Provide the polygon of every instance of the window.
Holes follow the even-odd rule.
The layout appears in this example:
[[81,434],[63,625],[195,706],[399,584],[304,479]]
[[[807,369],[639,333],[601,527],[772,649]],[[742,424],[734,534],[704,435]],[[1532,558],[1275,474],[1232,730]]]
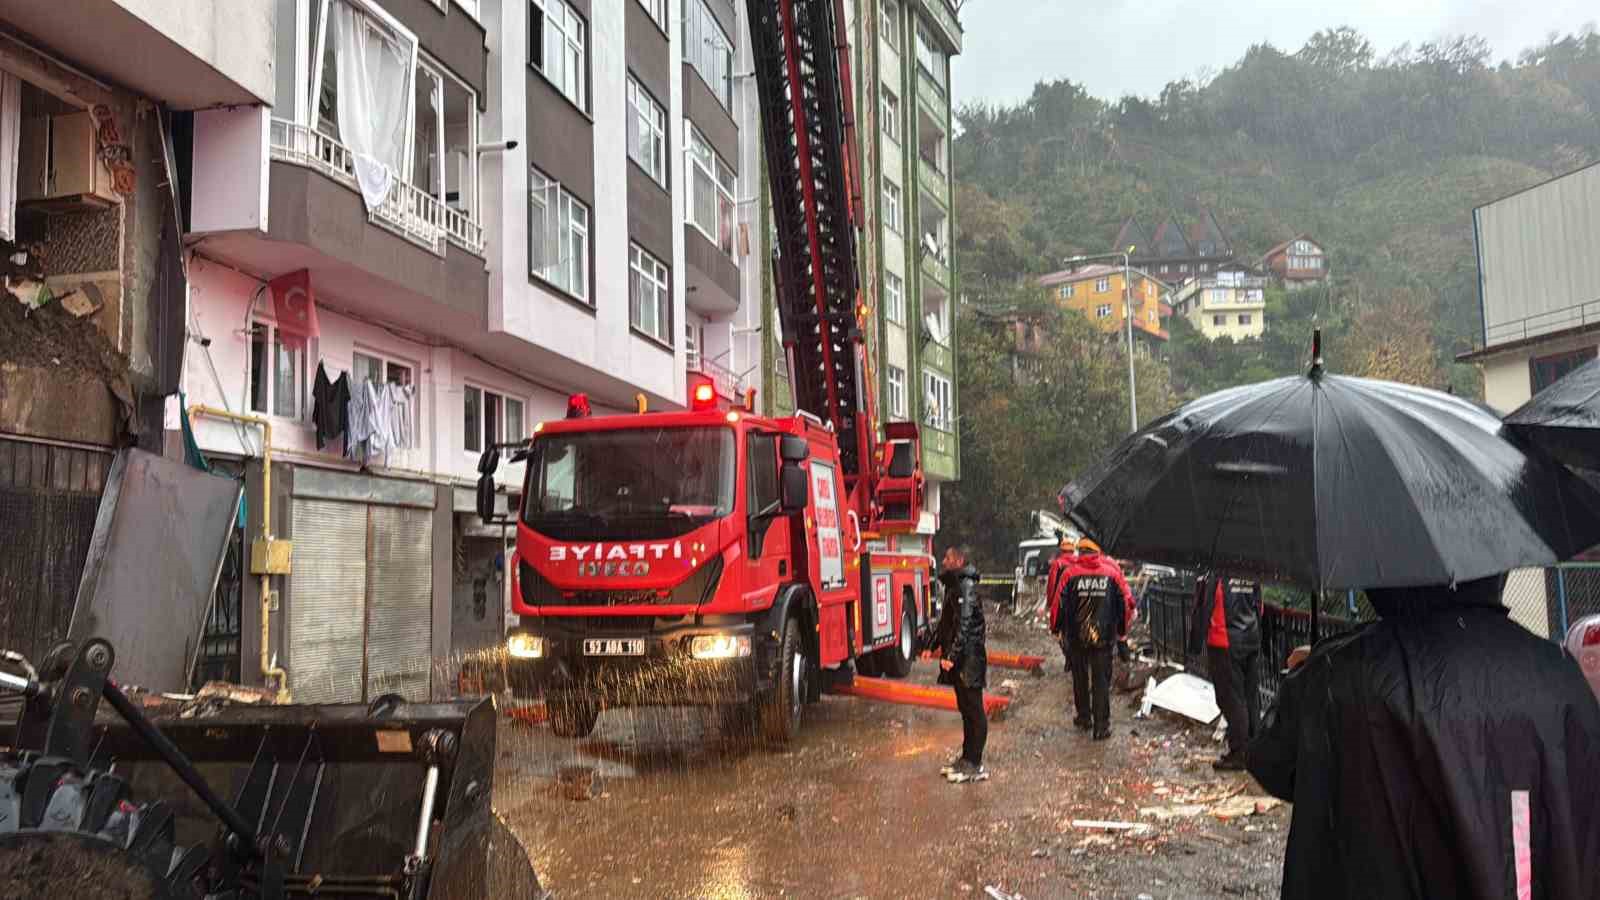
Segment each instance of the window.
[[339,131],[338,62],[341,47],[358,46],[366,48],[366,55],[355,77],[358,91],[369,94],[368,104],[376,146],[381,148],[379,161],[403,178],[410,162],[405,151],[405,139],[412,123],[406,119],[415,76],[418,45],[415,36],[389,15],[358,0],[314,0],[311,17],[312,37],[309,108],[312,112],[310,120],[318,131],[345,144],[351,143]]
[[1252,318],[1250,314],[1239,314],[1238,319],[1238,324],[1242,326],[1247,326],[1251,324]]
[[628,106],[627,136],[629,157],[664,188],[667,184],[668,174],[665,111],[643,87],[630,75],[626,87]]
[[905,369],[890,364],[887,368],[889,414],[895,420],[904,420],[906,413],[906,398]]
[[400,385],[410,385],[414,383],[414,368],[410,365],[356,351],[352,353],[351,380],[359,384],[364,381],[375,384],[392,383]]
[[258,320],[252,324],[249,389],[251,411],[294,420],[304,419],[307,410],[306,347],[285,342],[275,326]]
[[733,256],[734,210],[734,195],[735,175],[730,166],[714,153],[709,143],[694,125],[686,121],[686,130],[688,134],[688,153],[691,167],[689,207],[690,221],[726,254]]
[[882,129],[885,136],[898,143],[900,139],[900,109],[898,97],[886,86],[881,89],[881,107]]
[[1061,299],[1067,299],[1072,297],[1075,292],[1075,285],[1069,283],[1061,286],[1058,291],[1058,294]]
[[686,369],[690,371],[699,371],[701,367],[701,357],[704,344],[703,327],[691,320],[686,322],[685,329],[685,343]]
[[685,11],[684,59],[692,65],[725,108],[732,110],[732,78],[733,54],[732,43],[703,0],[688,0]]
[[667,31],[667,18],[668,0],[638,0],[650,17],[663,31]]
[[630,244],[630,326],[662,343],[669,343],[671,331],[671,311],[668,267],[636,244]]
[[899,186],[885,179],[883,187],[884,208],[883,217],[886,226],[894,233],[900,234],[903,228],[901,216],[901,190]]
[[918,18],[916,29],[916,54],[919,65],[942,90],[946,83],[946,54],[933,35],[932,31],[922,19]]
[[1102,304],[1096,308],[1096,318],[1106,318],[1110,316],[1112,308],[1110,304]]
[[953,413],[950,381],[942,376],[929,371],[924,371],[923,380],[925,395],[924,421],[928,426],[947,431],[951,430],[953,423]]
[[1105,293],[1109,291],[1109,278],[1099,278],[1095,284],[1095,293]]
[[467,452],[480,453],[491,444],[524,440],[527,436],[524,429],[523,401],[468,385],[463,387],[464,401],[464,447]]
[[1189,268],[1187,263],[1179,264],[1179,273],[1186,273]]
[[880,28],[883,40],[894,50],[898,52],[900,48],[900,37],[898,25],[900,18],[900,10],[896,0],[883,0],[880,9]]
[[776,511],[781,503],[778,472],[777,435],[763,432],[751,432],[748,437],[747,458],[747,513],[752,516],[763,515]]
[[906,314],[906,307],[904,295],[904,283],[901,277],[892,272],[885,272],[885,308],[888,321],[904,325]]
[[924,322],[930,335],[934,341],[942,345],[948,345],[951,328],[948,297],[937,293],[926,293],[923,299]]
[[530,273],[588,303],[589,254],[588,250],[589,208],[560,185],[535,169],[530,171],[529,246]]
[[587,109],[585,89],[586,58],[585,47],[586,22],[565,0],[531,0],[529,48],[531,64],[540,71],[553,86],[581,109]]
[[1199,267],[1199,272],[1205,273],[1210,271],[1210,264],[1206,263],[1202,263]]
[[476,211],[477,193],[477,111],[476,94],[441,67],[423,59],[417,67],[412,166],[410,180],[413,185],[456,211],[471,215]]
[[1225,326],[1226,322],[1226,316],[1218,314],[1213,316],[1213,325],[1218,327]]
[[1162,264],[1160,270],[1162,274],[1168,274],[1170,270],[1170,264]]
[[1599,352],[1594,346],[1572,351],[1529,360],[1531,392],[1535,394],[1585,363],[1596,358]]

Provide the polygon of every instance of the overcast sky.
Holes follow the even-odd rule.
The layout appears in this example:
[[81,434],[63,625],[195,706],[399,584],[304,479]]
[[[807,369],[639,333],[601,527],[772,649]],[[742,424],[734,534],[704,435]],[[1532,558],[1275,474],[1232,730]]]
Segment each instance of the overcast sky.
[[1600,18],[1600,5],[1591,0],[1142,0],[966,0],[961,15],[965,29],[965,52],[955,59],[952,79],[957,102],[1023,100],[1040,79],[1066,78],[1085,85],[1092,94],[1111,101],[1129,92],[1154,98],[1166,83],[1193,74],[1205,66],[1218,71],[1236,61],[1250,45],[1265,41],[1289,52],[1299,48],[1310,34],[1322,28],[1350,25],[1365,33],[1380,56],[1402,42],[1421,43],[1449,35],[1471,33],[1488,38],[1497,58],[1512,58],[1553,31],[1569,32]]

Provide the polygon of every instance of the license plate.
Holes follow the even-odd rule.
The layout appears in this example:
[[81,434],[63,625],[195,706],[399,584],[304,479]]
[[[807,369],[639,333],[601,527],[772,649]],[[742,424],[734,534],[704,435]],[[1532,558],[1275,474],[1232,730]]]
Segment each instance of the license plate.
[[583,653],[587,656],[643,656],[645,651],[645,643],[643,639],[586,639],[583,643]]

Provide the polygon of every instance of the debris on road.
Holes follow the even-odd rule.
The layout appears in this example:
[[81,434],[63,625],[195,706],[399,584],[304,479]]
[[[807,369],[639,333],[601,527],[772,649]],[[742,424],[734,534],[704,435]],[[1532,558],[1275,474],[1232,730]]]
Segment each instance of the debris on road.
[[1185,804],[1181,805],[1140,808],[1139,812],[1140,816],[1154,818],[1158,821],[1165,821],[1177,818],[1189,818],[1197,816],[1206,811],[1206,806],[1199,804]]
[[1072,827],[1082,830],[1099,830],[1128,832],[1134,834],[1142,834],[1151,831],[1152,827],[1146,823],[1098,820],[1080,820],[1071,821]]
[[1148,705],[1174,712],[1198,722],[1208,724],[1220,717],[1220,709],[1217,704],[1214,689],[1210,682],[1188,673],[1178,673],[1147,689],[1145,700]]
[[1281,800],[1268,796],[1242,795],[1243,794],[1228,799],[1210,808],[1210,814],[1223,821],[1265,813],[1282,804]]

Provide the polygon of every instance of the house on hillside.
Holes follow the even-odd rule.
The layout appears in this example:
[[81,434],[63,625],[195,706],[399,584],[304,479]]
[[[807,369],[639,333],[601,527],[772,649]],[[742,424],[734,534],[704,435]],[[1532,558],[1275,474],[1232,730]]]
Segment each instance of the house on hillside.
[[1234,249],[1210,207],[1196,205],[1186,225],[1170,215],[1149,232],[1134,216],[1127,219],[1119,230],[1113,245],[1117,251],[1131,247],[1130,263],[1144,270],[1168,287],[1175,287],[1190,277],[1209,275],[1234,259]]
[[1291,289],[1323,283],[1329,279],[1329,268],[1324,248],[1307,234],[1300,234],[1273,247],[1261,258],[1260,267],[1271,274],[1273,278]]
[[1229,263],[1221,271],[1202,276],[1193,276],[1182,283],[1172,295],[1172,306],[1175,314],[1184,317],[1210,341],[1225,336],[1235,340],[1259,338],[1265,331],[1265,297],[1266,277],[1238,263]]
[[1164,346],[1169,337],[1162,313],[1170,314],[1171,308],[1163,301],[1168,291],[1163,283],[1138,268],[1128,269],[1128,292],[1125,296],[1124,270],[1120,265],[1092,264],[1049,274],[1039,278],[1038,284],[1047,289],[1051,297],[1064,307],[1080,312],[1107,334],[1122,335],[1126,327],[1126,313],[1131,304],[1137,345],[1144,353]]

